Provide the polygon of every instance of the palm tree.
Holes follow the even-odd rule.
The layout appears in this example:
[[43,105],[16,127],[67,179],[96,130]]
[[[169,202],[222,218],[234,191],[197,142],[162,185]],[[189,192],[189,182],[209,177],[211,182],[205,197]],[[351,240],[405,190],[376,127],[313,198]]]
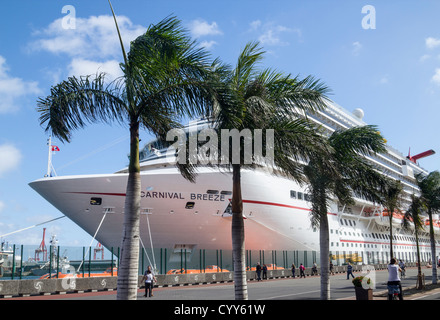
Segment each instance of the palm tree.
[[170,128],[177,126],[178,115],[192,117],[198,114],[204,114],[214,99],[212,87],[208,80],[211,63],[208,63],[208,54],[203,50],[198,48],[181,26],[180,21],[173,17],[168,17],[155,25],[150,25],[147,31],[131,43],[130,52],[126,54],[119,31],[115,15],[112,10],[121,45],[124,61],[121,65],[123,77],[105,85],[105,75],[101,73],[94,76],[72,77],[52,87],[50,95],[37,101],[41,125],[46,124],[46,131],[50,131],[62,141],[70,142],[72,130],[84,127],[87,123],[101,121],[107,123],[115,121],[128,124],[130,135],[130,149],[123,232],[121,246],[120,267],[118,271],[117,299],[136,299],[137,294],[139,249],[139,225],[141,190],[141,183],[139,157],[139,129],[144,129],[162,138]]
[[[250,162],[245,159],[244,153],[240,152],[239,160],[235,159],[232,149],[227,158],[223,158],[220,165],[232,169],[232,198],[231,202],[232,212],[232,237],[234,272],[235,299],[244,300],[248,298],[245,265],[245,229],[243,215],[243,206],[241,188],[241,170],[246,169],[253,169],[261,167],[274,169],[272,173],[287,176],[298,181],[303,180],[302,167],[299,160],[307,160],[326,149],[326,145],[320,135],[307,120],[300,118],[299,111],[304,110],[317,110],[323,108],[328,88],[312,77],[307,77],[302,80],[267,69],[259,70],[258,64],[262,59],[264,52],[256,41],[247,44],[239,56],[234,70],[227,66],[220,66],[221,81],[225,87],[224,95],[219,99],[219,103],[214,110],[213,122],[217,131],[237,130],[241,132],[248,129],[252,132],[256,129],[266,130],[266,137],[260,141],[266,154],[272,150],[273,160],[264,162],[264,159],[254,159]],[[268,136],[268,129],[272,129],[273,135],[272,141]],[[251,138],[254,146],[256,139],[254,134]],[[220,134],[219,144],[222,140]],[[241,142],[241,148],[245,145]]]
[[393,241],[393,228],[392,221],[394,212],[400,210],[400,197],[403,191],[402,183],[398,180],[391,180],[389,184],[386,187],[382,195],[383,197],[382,202],[383,206],[387,209],[388,212],[390,233],[390,258],[394,258]]
[[[433,225],[433,215],[440,211],[440,171],[433,171],[426,176],[422,174],[416,174],[416,180],[421,192],[421,197],[423,202],[426,207],[426,211],[428,215],[430,228],[429,232],[430,236],[431,250],[431,256],[433,260],[436,259],[436,246]],[[437,283],[437,262],[433,261],[432,266],[432,283],[435,284]]]
[[328,216],[330,201],[335,198],[342,204],[354,204],[353,195],[375,202],[379,201],[379,191],[383,189],[387,181],[363,156],[385,151],[383,138],[377,131],[376,126],[365,126],[361,127],[354,127],[346,130],[333,132],[327,141],[331,148],[332,154],[312,159],[305,168],[305,173],[312,203],[311,214],[311,222],[313,227],[319,227],[320,233],[321,284],[321,300],[330,300],[329,255],[329,229]]
[[416,241],[418,268],[417,282],[416,289],[422,289],[423,287],[420,253],[418,236],[420,231],[423,230],[424,225],[422,215],[424,208],[424,204],[421,198],[416,196],[413,194],[411,197],[412,200],[410,206],[406,212],[405,212],[403,225],[404,229],[408,229],[412,228],[409,223],[412,222],[414,230],[414,233]]

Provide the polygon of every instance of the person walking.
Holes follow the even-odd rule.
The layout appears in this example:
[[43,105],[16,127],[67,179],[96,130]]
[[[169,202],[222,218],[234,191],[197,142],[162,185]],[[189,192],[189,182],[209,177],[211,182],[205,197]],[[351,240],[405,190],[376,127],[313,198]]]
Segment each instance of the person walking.
[[258,262],[256,267],[257,281],[261,281],[261,274],[262,268],[260,264],[260,262]]
[[148,267],[144,274],[143,279],[145,282],[145,293],[144,297],[153,297],[153,291],[154,283],[156,280],[156,279],[151,269],[151,266],[148,266]]
[[312,275],[316,275],[318,274],[317,270],[317,266],[316,262],[314,262],[312,268]]
[[401,268],[401,278],[405,278],[405,267],[406,267],[404,262],[402,261],[404,260],[400,260],[399,265],[400,270]]
[[348,262],[347,271],[347,280],[348,280],[350,275],[353,277],[351,278],[355,278],[353,274],[353,266],[349,263]]
[[292,263],[291,269],[293,278],[295,278],[295,272],[296,268],[294,263]]
[[[387,286],[398,286],[399,288],[399,300],[403,300],[403,295],[401,283],[401,279],[399,277],[399,271],[401,271],[400,267],[397,265],[397,261],[394,257],[390,260],[390,264],[388,264],[388,269],[389,275],[388,279]],[[388,300],[392,300],[393,296],[393,294],[388,294]]]
[[303,264],[301,263],[299,268],[300,270],[300,278],[304,277],[305,279],[305,268]]
[[329,270],[331,275],[334,275],[333,267],[334,267],[333,263],[331,262],[330,261]]
[[263,280],[267,280],[267,267],[265,263],[262,268],[263,274]]

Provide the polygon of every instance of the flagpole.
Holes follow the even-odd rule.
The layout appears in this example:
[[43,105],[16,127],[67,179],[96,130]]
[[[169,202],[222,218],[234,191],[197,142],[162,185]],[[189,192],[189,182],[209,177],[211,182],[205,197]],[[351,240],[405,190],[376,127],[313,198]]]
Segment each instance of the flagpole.
[[48,151],[48,161],[47,172],[45,176],[45,177],[49,177],[51,176],[52,158],[52,150],[51,139],[51,135],[48,140],[48,146],[49,144]]

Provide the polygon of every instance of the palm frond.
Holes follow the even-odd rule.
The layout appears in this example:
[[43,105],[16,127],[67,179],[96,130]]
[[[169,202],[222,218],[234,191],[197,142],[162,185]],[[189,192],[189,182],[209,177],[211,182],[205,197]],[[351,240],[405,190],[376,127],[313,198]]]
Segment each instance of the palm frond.
[[80,77],[71,77],[57,85],[51,88],[50,95],[44,98],[39,98],[37,102],[37,110],[40,114],[40,125],[46,124],[45,131],[51,131],[53,135],[57,137],[62,141],[70,141],[71,131],[83,127],[88,123],[100,121],[110,123],[114,121],[123,122],[126,111],[126,102],[123,98],[123,89],[116,86],[106,86],[104,83],[105,75],[102,72],[94,77],[90,76]]
[[158,107],[162,109],[168,108],[170,113],[174,112],[178,114],[186,115],[190,118],[204,114],[212,107],[214,97],[216,92],[213,86],[211,67],[209,60],[209,54],[201,48],[197,48],[195,42],[191,40],[186,30],[181,26],[181,22],[174,17],[168,17],[157,24],[149,27],[145,34],[138,37],[131,45],[131,49],[128,56],[130,75],[135,78],[133,91],[138,99],[137,108],[139,115],[148,108],[154,108]]
[[318,79],[316,79],[312,76],[308,76],[301,80],[298,76],[292,79],[290,77],[283,82],[288,83],[287,89],[281,97],[289,102],[294,107],[304,111],[315,111],[322,110],[326,108],[325,102],[329,100],[328,96],[331,92],[330,88]]
[[258,64],[263,58],[264,51],[263,50],[258,42],[251,42],[246,44],[246,45],[240,54],[238,58],[237,64],[232,74],[231,82],[232,86],[236,92],[243,96],[245,95],[245,90],[248,83],[254,79],[257,71]]
[[367,126],[355,127],[345,130],[335,131],[329,138],[330,142],[337,151],[341,159],[348,156],[354,156],[358,153],[365,155],[370,155],[376,153],[385,152],[385,143],[376,126],[372,125],[365,125]]
[[440,211],[440,172],[436,170],[436,171],[431,172],[427,175],[420,173],[415,176],[418,185],[421,191],[421,195],[422,199],[428,208],[432,213]]
[[403,225],[405,229],[409,229],[409,221],[412,221],[416,230],[421,230],[424,226],[422,216],[424,209],[426,209],[425,205],[421,197],[415,196],[413,193],[411,196],[411,203],[407,211],[405,212],[404,217],[404,223]]

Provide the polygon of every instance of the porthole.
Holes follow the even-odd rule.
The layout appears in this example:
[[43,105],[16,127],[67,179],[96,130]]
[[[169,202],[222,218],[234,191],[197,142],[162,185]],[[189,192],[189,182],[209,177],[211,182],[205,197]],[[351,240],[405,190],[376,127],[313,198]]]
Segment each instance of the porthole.
[[90,205],[101,205],[102,203],[102,198],[100,198],[92,197],[90,200]]
[[195,205],[195,202],[187,202],[185,208],[186,209],[193,209]]

